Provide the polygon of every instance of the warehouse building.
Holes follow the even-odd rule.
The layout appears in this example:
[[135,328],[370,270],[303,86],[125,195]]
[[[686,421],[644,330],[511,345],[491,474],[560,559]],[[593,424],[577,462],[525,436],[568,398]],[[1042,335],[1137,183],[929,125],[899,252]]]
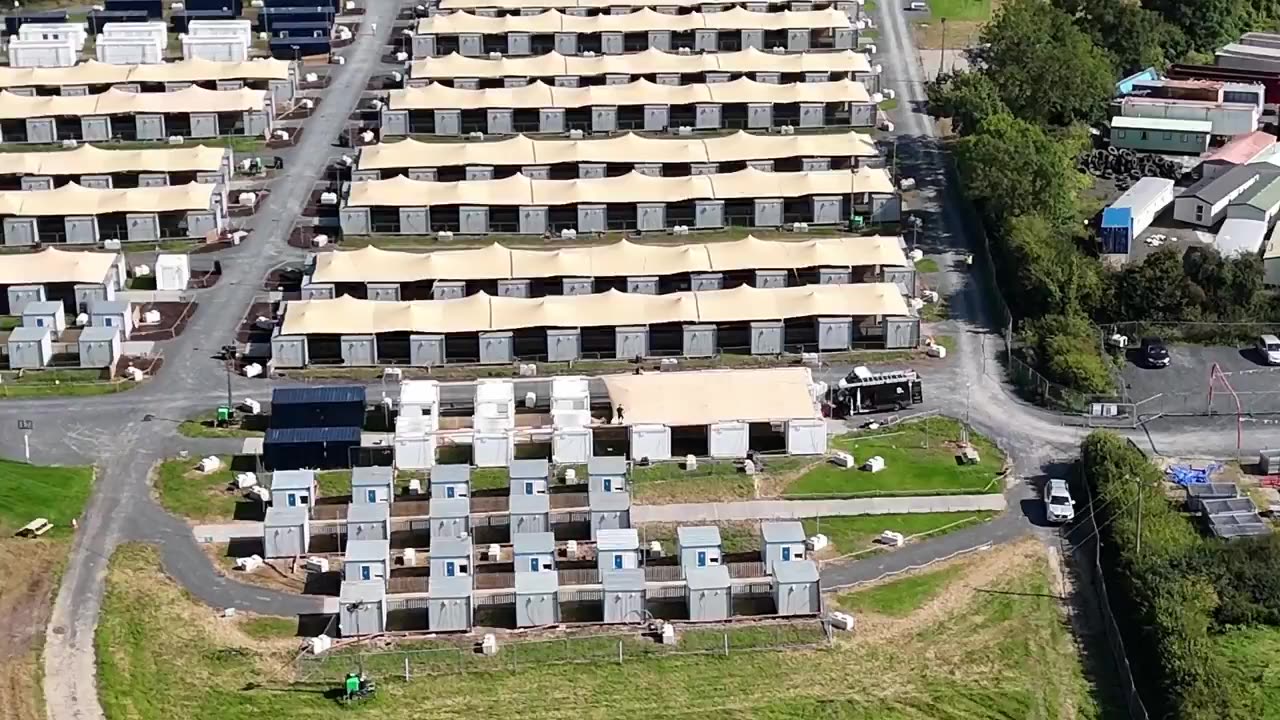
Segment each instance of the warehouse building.
[[676,226],[705,230],[739,227],[775,228],[799,222],[819,226],[844,225],[855,215],[869,218],[871,222],[893,222],[900,219],[900,201],[886,169],[835,170],[776,174],[750,168],[730,173],[681,177],[653,177],[635,172],[619,177],[577,180],[535,180],[519,175],[497,180],[446,183],[417,181],[402,177],[353,184],[339,213],[343,235],[397,234],[426,235],[445,231],[465,235],[499,233],[541,236],[570,229],[580,233],[619,231],[667,232]]
[[470,90],[433,85],[391,91],[379,120],[383,138],[413,134],[456,136],[477,132],[502,135],[521,133],[562,133],[572,130],[607,133],[629,130],[660,132],[685,127],[702,131],[742,128],[762,131],[788,126],[804,129],[839,127],[871,128],[877,123],[877,98],[873,98],[862,83],[849,80],[776,84],[741,78],[732,81],[692,85],[662,85],[642,79],[623,84],[571,88],[550,86],[537,81],[523,87]]
[[161,141],[176,135],[191,138],[211,138],[223,136],[266,137],[271,131],[275,113],[274,99],[265,91],[245,89],[219,91],[193,87],[166,93],[136,93],[113,88],[98,95],[28,97],[0,91],[0,142],[49,144],[71,139],[87,142],[107,141],[117,138],[127,141]]
[[786,172],[860,168],[868,159],[880,157],[874,141],[863,132],[852,132],[811,135],[752,134],[742,130],[723,136],[659,138],[627,133],[611,137],[585,140],[544,139],[521,135],[501,139],[459,144],[423,142],[410,139],[361,147],[351,178],[356,182],[406,176],[411,180],[442,181],[503,179],[519,173],[531,179],[560,180],[613,177],[634,171],[651,176],[670,177],[727,173],[748,168],[767,171]]
[[455,53],[470,57],[484,57],[492,53],[514,56],[542,55],[553,51],[565,55],[617,55],[652,49],[663,51],[717,52],[784,47],[789,52],[857,48],[857,30],[847,14],[837,9],[764,13],[737,8],[710,13],[666,14],[648,8],[629,13],[582,17],[551,10],[535,14],[491,17],[463,12],[436,15],[419,20],[412,41],[414,58],[431,58]]
[[561,616],[558,598],[559,582],[558,574],[554,572],[516,572],[515,580],[516,627],[521,628],[540,627],[559,624]]
[[233,155],[231,149],[199,145],[169,148],[126,150],[107,149],[90,145],[80,145],[74,149],[63,151],[17,152],[0,154],[0,190],[49,190],[72,182],[88,188],[123,189],[185,185],[193,182],[208,183],[228,187],[232,176]]
[[372,246],[352,251],[338,251],[317,255],[314,271],[303,279],[303,299],[328,299],[345,295],[376,300],[456,299],[483,292],[504,297],[537,297],[599,293],[611,291],[656,295],[691,290],[705,291],[749,286],[760,288],[876,282],[895,282],[906,295],[914,292],[914,273],[903,251],[901,238],[889,236],[835,237],[797,241],[763,240],[751,236],[737,241],[657,246],[622,241],[606,245],[537,250],[509,248],[496,244],[483,248],[422,253],[388,251]]
[[56,301],[63,304],[65,312],[75,315],[86,309],[92,300],[114,300],[117,290],[123,289],[126,271],[122,254],[105,252],[71,252],[49,247],[38,252],[13,254],[0,254],[0,304],[1,315],[21,315],[28,304],[35,302]]
[[[601,377],[615,414],[612,425],[624,426],[631,459],[647,458],[655,462],[689,455],[728,459],[746,458],[750,450],[784,449],[789,455],[823,455],[827,448],[827,430],[816,395],[818,391],[807,368],[780,368],[702,371],[694,373],[654,373],[635,375],[609,375]],[[615,415],[618,407],[623,408],[622,418]]]
[[851,80],[861,82],[873,91],[879,87],[879,74],[871,64],[866,53],[851,50],[784,54],[749,47],[743,50],[718,53],[683,54],[651,48],[640,52],[623,55],[563,55],[554,51],[542,55],[492,58],[467,56],[455,53],[443,57],[415,60],[410,65],[406,87],[419,87],[434,82],[461,89],[520,87],[536,81],[562,88],[629,83],[636,78],[667,85],[679,85],[723,82],[742,77],[765,83],[827,82],[834,80]]
[[293,63],[284,60],[258,59],[236,62],[221,62],[194,59],[158,64],[111,64],[91,60],[72,67],[58,68],[22,68],[0,67],[0,89],[22,96],[90,96],[112,89],[137,93],[172,92],[195,86],[209,90],[232,91],[246,88],[269,91],[278,106],[285,107],[291,103],[297,91],[297,70]]
[[584,17],[624,14],[640,9],[651,8],[670,14],[684,14],[692,12],[718,12],[728,8],[741,8],[755,12],[772,13],[786,10],[803,11],[834,8],[850,15],[860,12],[858,3],[851,0],[737,0],[711,3],[700,0],[511,0],[496,6],[492,0],[441,0],[437,7],[442,12],[466,11],[493,17],[536,14],[548,9],[558,10],[566,14]]
[[1218,175],[1205,178],[1183,191],[1174,201],[1174,216],[1177,220],[1201,227],[1212,227],[1225,217],[1228,206],[1255,185],[1280,173],[1280,168],[1264,163],[1236,166]]
[[455,300],[392,302],[349,298],[295,301],[286,305],[284,319],[272,341],[274,368],[294,368],[337,361],[349,366],[373,366],[389,362],[429,367],[457,362],[509,364],[525,357],[560,362],[590,357],[630,359],[659,356],[709,357],[724,352],[764,355],[810,351],[846,351],[854,347],[913,348],[919,343],[919,318],[912,317],[898,286],[883,282],[762,289],[743,286],[729,290],[673,293],[659,296],[617,292],[531,299],[490,296],[482,293]]
[[156,242],[164,239],[199,238],[221,231],[227,221],[221,186],[205,183],[190,183],[186,185],[127,189],[96,189],[70,183],[50,190],[0,191],[0,213],[6,246],[29,246],[37,244],[94,244],[109,239],[131,242]]
[[1206,120],[1188,120],[1153,117],[1133,117],[1117,116],[1111,120],[1111,145],[1117,148],[1134,150],[1139,152],[1169,154],[1200,154],[1207,151],[1212,134],[1213,124]]

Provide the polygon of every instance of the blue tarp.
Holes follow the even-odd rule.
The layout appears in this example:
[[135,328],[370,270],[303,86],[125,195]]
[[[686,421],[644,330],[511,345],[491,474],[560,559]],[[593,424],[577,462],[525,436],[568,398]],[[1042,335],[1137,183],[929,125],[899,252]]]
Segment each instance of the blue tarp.
[[1212,463],[1202,468],[1197,468],[1187,465],[1173,465],[1168,468],[1167,473],[1171,480],[1179,485],[1183,486],[1208,483],[1213,475],[1222,469],[1223,465],[1219,463]]

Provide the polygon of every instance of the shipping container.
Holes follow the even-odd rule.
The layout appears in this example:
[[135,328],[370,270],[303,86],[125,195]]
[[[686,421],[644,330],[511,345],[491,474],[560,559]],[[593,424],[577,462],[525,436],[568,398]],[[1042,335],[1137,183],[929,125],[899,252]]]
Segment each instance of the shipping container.
[[328,427],[324,428],[274,428],[267,431],[263,448],[263,460],[267,470],[273,471],[309,468],[316,469],[331,469],[351,467],[352,454],[360,445],[360,427]]
[[164,2],[161,0],[106,0],[105,9],[109,11],[119,10],[124,11],[145,11],[150,19],[163,19],[164,11]]
[[358,430],[364,423],[366,395],[363,386],[330,386],[326,387],[296,387],[276,388],[273,393],[271,407],[271,428],[283,428],[353,427]]
[[64,23],[68,21],[68,13],[64,10],[55,11],[22,13],[5,16],[5,31],[10,35],[17,35],[21,26],[26,23]]

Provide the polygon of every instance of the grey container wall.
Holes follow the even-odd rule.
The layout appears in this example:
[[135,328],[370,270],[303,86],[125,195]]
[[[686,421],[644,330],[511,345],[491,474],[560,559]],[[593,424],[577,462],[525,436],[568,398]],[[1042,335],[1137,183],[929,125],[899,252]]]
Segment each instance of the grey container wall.
[[732,613],[732,594],[730,573],[727,567],[723,566],[696,568],[689,571],[686,578],[686,598],[690,622],[712,622],[726,620]]
[[518,573],[515,582],[515,600],[516,624],[519,628],[544,626],[558,624],[561,619],[558,596],[558,575],[552,571],[541,573]]
[[381,581],[356,581],[342,583],[339,596],[339,634],[344,637],[355,637],[383,633],[386,629],[387,608],[385,583]]
[[265,558],[284,558],[297,557],[307,554],[309,546],[309,521],[305,508],[296,508],[282,509],[270,508],[264,521],[263,554]]
[[389,467],[357,467],[352,469],[352,503],[363,504],[381,502],[392,502],[394,498],[394,470]]
[[818,572],[815,564],[810,560],[776,563],[772,571],[776,614],[781,615],[812,615],[821,613],[822,609]]
[[607,624],[638,623],[647,618],[645,605],[646,595],[644,570],[638,569],[633,570],[610,570],[602,573],[602,608],[603,622]]

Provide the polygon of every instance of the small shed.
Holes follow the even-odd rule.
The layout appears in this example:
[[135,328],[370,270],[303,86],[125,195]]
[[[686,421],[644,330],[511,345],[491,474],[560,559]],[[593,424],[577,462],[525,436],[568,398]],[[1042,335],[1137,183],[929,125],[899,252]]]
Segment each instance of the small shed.
[[48,365],[52,357],[52,329],[45,327],[18,327],[11,331],[7,339],[8,365],[10,369],[27,369],[42,368]]
[[447,577],[432,575],[428,579],[428,630],[432,632],[464,632],[471,629],[473,622],[473,592],[472,579],[468,576]]
[[352,469],[351,483],[352,487],[352,502],[356,504],[379,503],[391,503],[394,499],[394,469],[390,467],[356,467]]
[[722,557],[720,532],[718,526],[679,526],[677,530],[677,548],[682,574],[687,577],[689,569],[702,568],[720,565]]
[[441,464],[435,466],[430,470],[429,481],[430,491],[432,499],[465,498],[469,497],[471,466],[463,464]]
[[348,540],[344,556],[343,575],[345,581],[387,580],[391,566],[389,541],[384,540]]
[[551,466],[549,461],[544,459],[513,460],[509,467],[510,495],[523,495],[546,494],[551,476]]
[[597,557],[597,567],[602,572],[613,569],[632,569],[640,566],[640,552],[638,531],[634,529],[612,529],[601,531],[596,541]]
[[191,275],[189,257],[185,254],[175,254],[163,253],[158,255],[155,264],[156,290],[161,291],[181,291],[186,290],[190,282]]
[[309,547],[309,516],[307,507],[290,507],[274,506],[267,509],[263,524],[263,553],[265,558],[290,558],[305,555]]
[[773,579],[773,590],[777,615],[813,615],[821,613],[821,599],[819,583],[819,573],[816,565],[811,559],[774,562],[771,572]]
[[400,415],[430,415],[435,414],[439,404],[439,382],[434,380],[404,380],[400,386]]
[[512,540],[515,573],[556,571],[556,546],[555,537],[552,532],[523,532],[513,534]]
[[593,539],[597,538],[600,531],[611,529],[621,529],[630,527],[630,497],[628,492],[589,492],[589,509],[591,534]]
[[48,328],[55,333],[60,333],[65,330],[67,325],[65,309],[61,301],[34,301],[26,304],[21,313],[23,327]]
[[83,368],[112,368],[121,355],[121,337],[119,329],[106,327],[87,327],[82,329],[78,342],[79,366]]
[[439,576],[443,577],[470,576],[473,565],[473,547],[470,538],[452,538],[450,539],[433,539],[429,549],[429,568],[431,577]]
[[385,632],[387,616],[386,587],[384,582],[373,580],[368,581],[345,581],[340,585],[339,606],[339,632],[342,637],[357,637]]
[[588,460],[587,469],[589,488],[590,492],[625,492],[627,488],[627,480],[628,462],[626,456],[593,456]]
[[523,495],[511,495],[509,499],[510,531],[514,535],[522,533],[538,533],[550,531],[550,498],[547,494]]
[[111,327],[118,328],[125,339],[129,338],[135,325],[134,318],[135,308],[131,302],[124,300],[93,300],[88,303],[88,313],[91,327]]
[[271,503],[273,507],[308,507],[312,505],[317,491],[316,474],[314,470],[304,469],[300,470],[283,470],[272,473],[270,490],[271,494]]
[[391,516],[389,503],[383,502],[375,503],[355,503],[348,505],[346,521],[347,542],[372,540],[389,541],[391,536]]
[[647,619],[646,608],[646,578],[644,569],[634,568],[630,569],[612,569],[601,571],[602,583],[603,623],[640,623]]
[[806,538],[803,526],[799,521],[775,521],[761,523],[762,557],[766,572],[770,572],[775,562],[798,560],[804,559]]
[[554,572],[517,572],[515,578],[516,624],[518,628],[536,627],[554,625],[560,623],[560,612],[558,596],[559,582],[558,574]]
[[429,506],[429,512],[432,542],[437,538],[456,538],[470,534],[470,499],[463,497],[453,498],[431,498]]
[[687,589],[686,594],[689,620],[696,622],[714,622],[727,620],[732,613],[732,596],[730,572],[726,565],[687,568],[685,575]]

